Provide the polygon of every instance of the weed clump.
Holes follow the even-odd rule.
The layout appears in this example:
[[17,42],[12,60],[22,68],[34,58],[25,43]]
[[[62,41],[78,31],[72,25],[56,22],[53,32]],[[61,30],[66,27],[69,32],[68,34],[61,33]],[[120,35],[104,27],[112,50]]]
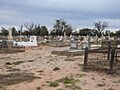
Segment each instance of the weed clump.
[[70,88],[72,88],[74,90],[81,90],[81,87],[77,85],[77,82],[80,80],[75,80],[74,78],[70,77],[64,77],[64,78],[57,80],[60,82],[64,83],[65,87],[69,89]]
[[49,82],[49,86],[51,87],[55,87],[59,86],[59,83],[56,81],[52,82]]
[[15,65],[18,65],[24,63],[24,61],[17,61],[12,63]]
[[52,70],[55,71],[60,70],[60,68],[58,67],[56,67]]
[[12,65],[12,63],[11,62],[7,62],[4,64],[8,65]]

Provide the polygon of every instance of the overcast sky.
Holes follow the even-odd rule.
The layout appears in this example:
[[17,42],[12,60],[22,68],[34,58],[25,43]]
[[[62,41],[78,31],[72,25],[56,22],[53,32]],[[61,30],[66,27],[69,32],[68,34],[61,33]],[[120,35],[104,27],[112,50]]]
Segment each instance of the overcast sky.
[[87,27],[94,28],[94,27],[93,23],[99,21],[104,21],[109,22],[109,28],[112,29],[119,29],[120,27],[120,0],[0,0],[0,26],[19,26],[25,22],[29,22],[32,21],[36,23],[37,24],[46,25],[51,28],[56,19],[62,18],[63,19],[69,23],[75,28],[85,28]]

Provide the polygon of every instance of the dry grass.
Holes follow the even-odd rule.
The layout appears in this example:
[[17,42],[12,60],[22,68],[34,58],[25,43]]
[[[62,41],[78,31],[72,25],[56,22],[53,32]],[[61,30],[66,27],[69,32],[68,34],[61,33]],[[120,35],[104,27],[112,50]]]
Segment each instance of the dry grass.
[[0,75],[0,86],[5,85],[11,85],[15,84],[26,81],[31,81],[40,77],[36,77],[32,74],[28,73],[22,73],[18,72],[20,73],[16,72],[18,73],[12,73],[4,75]]

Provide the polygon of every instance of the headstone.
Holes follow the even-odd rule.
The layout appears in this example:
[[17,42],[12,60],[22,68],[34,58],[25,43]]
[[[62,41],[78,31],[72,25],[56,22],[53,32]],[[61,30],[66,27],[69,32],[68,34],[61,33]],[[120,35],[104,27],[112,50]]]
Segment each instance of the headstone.
[[7,43],[9,48],[11,48],[13,45],[13,41],[12,30],[13,29],[9,28],[9,32],[8,39]]
[[94,37],[91,37],[90,40],[90,42],[94,42]]
[[63,41],[63,36],[59,36],[59,41]]
[[8,39],[9,41],[13,41],[12,31],[10,27],[9,32]]
[[89,41],[90,41],[89,37],[88,37],[82,41],[81,44],[81,49],[85,49],[87,46],[89,50],[91,46],[91,45]]
[[6,40],[2,40],[1,45],[3,47],[7,47],[8,45]]
[[78,49],[78,40],[74,37],[72,37],[71,40],[71,44],[70,49]]
[[82,45],[82,49],[85,49],[87,46],[89,50],[91,46],[89,42],[83,42]]
[[37,42],[36,36],[30,36],[30,42]]

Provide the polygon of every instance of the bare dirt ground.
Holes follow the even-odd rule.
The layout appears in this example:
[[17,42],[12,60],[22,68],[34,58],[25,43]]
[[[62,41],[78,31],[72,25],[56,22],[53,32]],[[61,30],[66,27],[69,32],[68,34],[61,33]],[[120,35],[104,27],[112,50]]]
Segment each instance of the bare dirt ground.
[[39,47],[29,48],[24,52],[20,53],[8,54],[0,54],[0,90],[120,90],[120,76],[118,75],[109,75],[105,72],[99,72],[90,70],[87,72],[83,72],[82,69],[83,60],[83,56],[77,56],[73,57],[61,56],[51,54],[51,51],[61,49],[65,49],[62,47],[58,47],[41,46]]

